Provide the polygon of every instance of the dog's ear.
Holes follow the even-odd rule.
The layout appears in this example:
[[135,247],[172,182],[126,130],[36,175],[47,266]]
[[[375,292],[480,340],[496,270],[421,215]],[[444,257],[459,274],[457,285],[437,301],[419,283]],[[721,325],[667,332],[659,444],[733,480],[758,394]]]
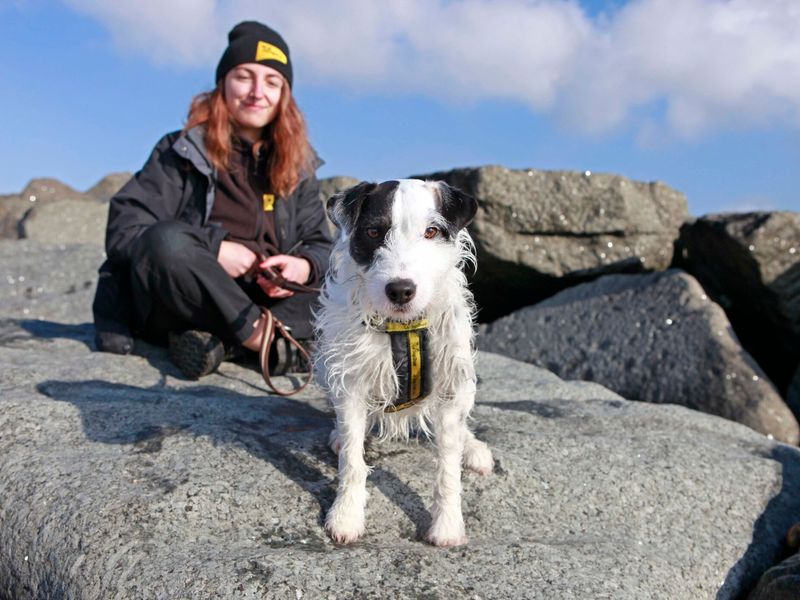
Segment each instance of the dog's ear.
[[440,210],[445,219],[452,225],[452,231],[457,232],[471,223],[476,214],[478,205],[476,199],[457,188],[453,187],[442,181],[437,181],[438,198],[440,205]]
[[333,223],[341,229],[351,230],[358,218],[363,202],[367,195],[376,189],[377,183],[363,181],[358,184],[348,189],[331,196],[326,203],[326,208],[328,216]]

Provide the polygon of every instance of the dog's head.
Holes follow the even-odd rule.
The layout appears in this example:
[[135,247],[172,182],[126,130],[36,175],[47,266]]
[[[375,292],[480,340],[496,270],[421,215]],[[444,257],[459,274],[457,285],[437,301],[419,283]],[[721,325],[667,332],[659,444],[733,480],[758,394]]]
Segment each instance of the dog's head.
[[379,184],[364,182],[330,198],[327,205],[329,217],[339,227],[342,241],[346,242],[350,257],[365,280],[367,301],[371,310],[389,319],[409,320],[425,314],[431,303],[454,291],[445,289],[442,284],[451,280],[448,274],[464,260],[465,239],[469,239],[465,229],[475,216],[477,205],[475,199],[443,182],[430,182],[408,179],[383,182]]

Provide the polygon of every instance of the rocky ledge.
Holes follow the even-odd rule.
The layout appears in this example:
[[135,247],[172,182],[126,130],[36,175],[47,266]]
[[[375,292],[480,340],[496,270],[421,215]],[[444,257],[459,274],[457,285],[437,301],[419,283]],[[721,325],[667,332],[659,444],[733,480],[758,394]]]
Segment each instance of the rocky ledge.
[[[34,247],[33,242],[5,242],[5,258],[14,243],[21,253],[14,262],[0,261],[4,273],[25,266],[25,285],[36,295],[35,315],[27,313],[7,294],[0,335],[0,599],[39,598],[386,598],[737,598],[755,585],[760,575],[777,561],[781,538],[800,512],[800,450],[770,440],[742,425],[676,406],[629,402],[595,383],[567,382],[540,368],[488,353],[479,354],[480,384],[473,428],[496,451],[497,471],[487,478],[465,472],[463,504],[471,543],[452,550],[435,549],[420,540],[429,518],[433,456],[429,442],[369,444],[366,459],[375,468],[369,480],[368,534],[352,547],[336,547],[325,535],[321,521],[335,493],[336,460],[325,444],[333,415],[323,395],[313,389],[292,400],[267,395],[256,372],[232,362],[198,383],[182,380],[162,349],[138,344],[135,357],[94,353],[86,291],[68,287],[54,274],[55,257],[70,255],[77,266],[97,248]],[[74,272],[77,282],[90,274]]]

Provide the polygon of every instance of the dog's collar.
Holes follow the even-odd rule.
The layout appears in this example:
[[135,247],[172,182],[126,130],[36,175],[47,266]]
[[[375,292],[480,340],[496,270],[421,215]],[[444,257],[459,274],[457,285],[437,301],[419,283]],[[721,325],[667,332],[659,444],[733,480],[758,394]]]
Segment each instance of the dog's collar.
[[389,334],[393,361],[399,384],[398,397],[390,404],[385,407],[384,412],[393,413],[409,408],[417,404],[429,395],[431,387],[431,376],[429,364],[428,339],[428,321],[424,317],[411,321],[397,321],[372,319],[369,325],[380,331]]

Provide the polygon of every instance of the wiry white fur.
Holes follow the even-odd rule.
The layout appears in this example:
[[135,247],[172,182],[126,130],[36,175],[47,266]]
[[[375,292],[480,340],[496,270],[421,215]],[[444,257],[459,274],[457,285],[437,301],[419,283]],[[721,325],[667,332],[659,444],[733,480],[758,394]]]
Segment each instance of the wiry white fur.
[[[375,428],[379,437],[407,439],[414,428],[433,438],[438,451],[431,527],[426,538],[436,545],[451,546],[466,542],[460,503],[460,463],[485,475],[492,471],[493,461],[489,448],[475,438],[465,425],[475,397],[473,334],[474,305],[462,267],[474,263],[474,245],[465,229],[460,230],[454,243],[423,238],[424,230],[432,224],[445,225],[435,206],[435,183],[404,179],[396,189],[392,211],[392,227],[369,268],[358,266],[349,254],[350,232],[341,228],[333,250],[316,320],[318,342],[314,368],[317,382],[329,392],[336,414],[336,426],[329,443],[339,456],[339,490],[325,524],[335,541],[348,544],[364,532],[365,483],[369,470],[363,459],[364,437]],[[395,413],[384,413],[384,408],[396,398],[398,387],[388,335],[379,330],[383,320],[410,320],[424,315],[429,323],[429,348],[433,378],[433,392],[417,406]],[[392,304],[385,295],[386,284],[394,279],[412,279],[417,285],[416,295],[402,311]]]

